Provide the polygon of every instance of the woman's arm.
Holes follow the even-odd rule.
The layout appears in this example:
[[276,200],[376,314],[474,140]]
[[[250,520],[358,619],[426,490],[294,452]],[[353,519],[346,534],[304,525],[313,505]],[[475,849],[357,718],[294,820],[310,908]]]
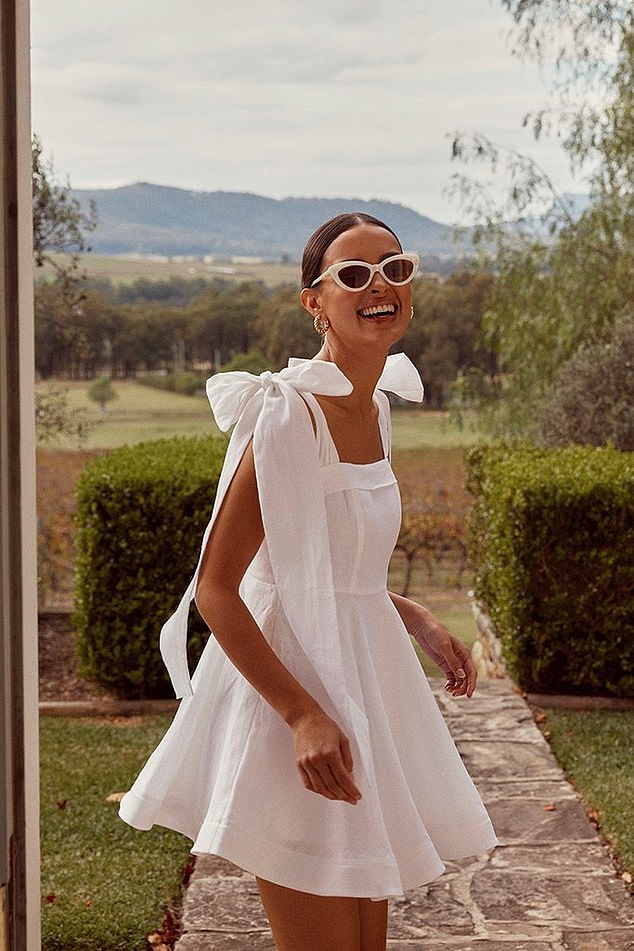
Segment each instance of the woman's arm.
[[198,610],[226,654],[240,672],[289,725],[294,735],[296,760],[305,787],[330,799],[356,803],[361,796],[352,778],[353,765],[347,737],[282,663],[270,646],[239,594],[240,582],[263,541],[264,534],[255,473],[252,445],[248,446],[226,494],[203,556],[195,596]]
[[447,677],[446,690],[454,696],[464,695],[471,697],[475,689],[477,678],[477,674],[469,649],[445,627],[434,616],[427,608],[405,597],[390,592],[390,596],[406,628],[432,660],[441,668]]

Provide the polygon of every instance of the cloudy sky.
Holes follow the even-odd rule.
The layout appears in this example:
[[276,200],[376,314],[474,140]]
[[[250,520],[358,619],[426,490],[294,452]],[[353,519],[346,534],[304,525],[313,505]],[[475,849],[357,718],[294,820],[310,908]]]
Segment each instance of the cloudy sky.
[[537,67],[512,55],[508,35],[511,23],[499,0],[157,0],[110,0],[94,3],[83,0],[32,0],[33,126],[58,171],[76,187],[107,187],[141,181],[201,190],[249,191],[273,197],[302,196],[377,198],[400,202],[441,221],[459,218],[458,207],[444,193],[458,167],[450,161],[450,135],[456,130],[484,133],[506,147],[531,153],[547,168],[562,191],[583,190],[569,175],[566,159],[555,139],[536,146],[520,122],[526,112],[546,104],[546,84]]

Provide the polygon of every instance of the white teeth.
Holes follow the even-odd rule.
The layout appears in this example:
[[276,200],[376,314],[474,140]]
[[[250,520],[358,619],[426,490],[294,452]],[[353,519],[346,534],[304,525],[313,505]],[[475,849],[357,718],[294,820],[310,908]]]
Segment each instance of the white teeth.
[[394,314],[396,307],[392,304],[384,304],[380,305],[376,305],[362,309],[358,312],[364,317],[370,317],[379,314]]

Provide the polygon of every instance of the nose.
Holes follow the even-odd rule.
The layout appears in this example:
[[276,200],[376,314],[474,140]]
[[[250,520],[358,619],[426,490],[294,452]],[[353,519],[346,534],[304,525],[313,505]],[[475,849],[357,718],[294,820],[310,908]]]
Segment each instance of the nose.
[[374,274],[370,283],[369,288],[370,292],[376,294],[382,293],[388,285],[380,271],[378,271]]

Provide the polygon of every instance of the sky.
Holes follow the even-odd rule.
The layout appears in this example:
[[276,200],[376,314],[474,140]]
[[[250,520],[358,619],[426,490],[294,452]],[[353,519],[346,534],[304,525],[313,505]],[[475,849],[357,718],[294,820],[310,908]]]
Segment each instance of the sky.
[[504,147],[532,155],[551,175],[560,191],[585,191],[584,184],[571,178],[565,154],[555,138],[536,143],[521,118],[548,102],[547,82],[537,66],[512,54],[511,19],[499,0],[156,0],[111,0],[95,3],[78,0],[31,0],[32,42],[32,123],[59,175],[77,188],[111,187],[143,181],[195,190],[250,192],[267,196],[374,198],[398,202],[440,221],[461,220],[460,206],[446,194],[454,174],[470,170],[450,160],[452,133],[483,133]]

